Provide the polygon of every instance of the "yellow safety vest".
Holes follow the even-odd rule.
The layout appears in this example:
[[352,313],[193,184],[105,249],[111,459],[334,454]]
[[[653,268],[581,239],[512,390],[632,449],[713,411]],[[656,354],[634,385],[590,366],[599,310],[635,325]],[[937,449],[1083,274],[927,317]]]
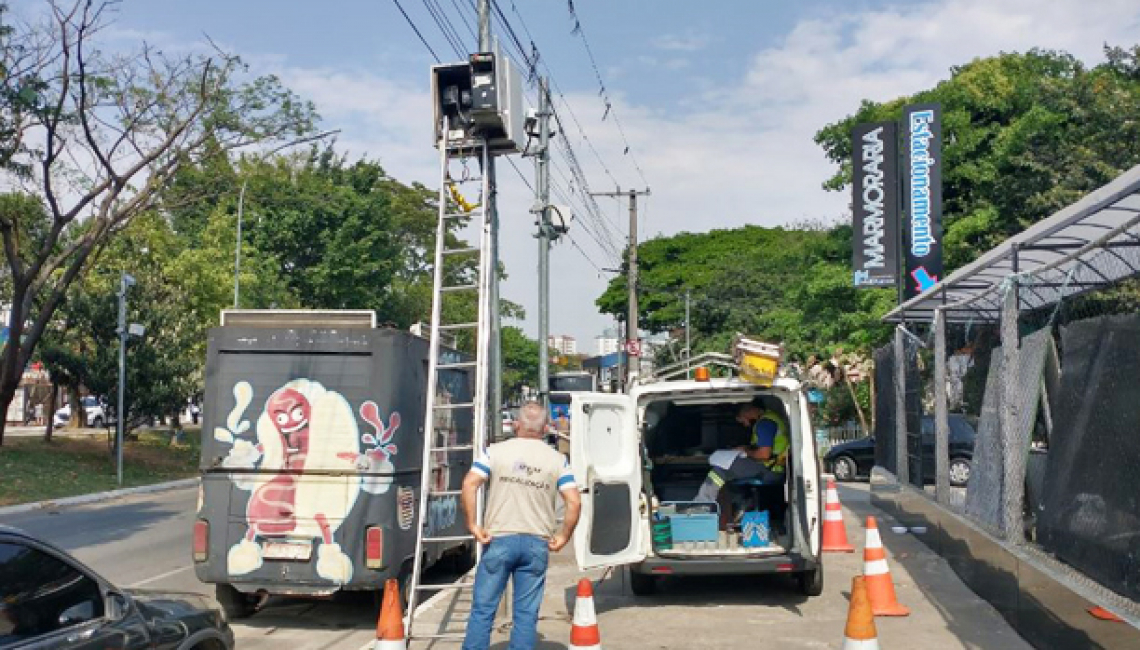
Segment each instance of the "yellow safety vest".
[[769,469],[776,472],[784,472],[786,467],[778,462],[781,456],[786,454],[790,446],[788,435],[788,426],[782,418],[767,411],[754,425],[751,442],[755,447],[758,443],[758,436],[755,429],[761,422],[768,420],[774,423],[778,429],[772,445],[772,454],[768,461],[764,461],[764,465]]

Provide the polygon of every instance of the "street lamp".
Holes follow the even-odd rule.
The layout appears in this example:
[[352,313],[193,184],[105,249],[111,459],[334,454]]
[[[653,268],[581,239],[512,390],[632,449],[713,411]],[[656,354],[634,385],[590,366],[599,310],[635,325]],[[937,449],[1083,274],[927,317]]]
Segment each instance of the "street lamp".
[[126,346],[130,336],[142,337],[146,329],[140,324],[134,323],[127,325],[127,290],[136,284],[135,278],[126,272],[121,272],[120,285],[118,295],[118,322],[117,333],[119,337],[119,366],[118,389],[116,419],[116,447],[117,481],[121,487],[123,479],[123,451],[125,418],[126,362]]

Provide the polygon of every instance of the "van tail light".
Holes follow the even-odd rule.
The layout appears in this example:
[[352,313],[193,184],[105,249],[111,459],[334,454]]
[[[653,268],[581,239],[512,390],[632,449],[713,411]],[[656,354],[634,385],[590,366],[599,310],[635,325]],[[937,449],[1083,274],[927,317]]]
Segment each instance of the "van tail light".
[[208,555],[209,523],[205,520],[200,519],[195,522],[193,530],[193,558],[195,562],[203,562],[207,560]]
[[384,531],[382,527],[370,527],[366,529],[365,550],[366,567],[369,569],[380,569],[384,567],[383,548]]
[[776,570],[779,572],[790,572],[795,570],[795,565],[790,563],[783,563],[777,565]]

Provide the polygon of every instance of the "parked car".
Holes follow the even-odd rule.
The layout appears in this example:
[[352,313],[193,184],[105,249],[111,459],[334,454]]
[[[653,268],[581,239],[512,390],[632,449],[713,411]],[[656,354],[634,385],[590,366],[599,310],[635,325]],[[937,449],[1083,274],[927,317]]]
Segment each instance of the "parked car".
[[[80,399],[82,405],[86,412],[86,421],[88,425],[94,428],[101,428],[108,420],[107,415],[100,401],[94,396],[85,396]],[[53,426],[58,427],[62,427],[68,424],[71,418],[71,405],[66,405],[55,412]]]
[[234,636],[222,611],[211,601],[197,594],[118,589],[65,552],[20,530],[0,525],[0,648],[151,650],[231,650],[234,646]]
[[513,409],[504,409],[501,411],[502,425],[502,433],[504,438],[509,438],[514,437],[515,433],[514,427],[517,416]]
[[[869,476],[875,461],[875,439],[871,436],[833,446],[824,457],[825,467],[840,481],[849,481]],[[972,458],[976,434],[974,428],[964,414],[949,414],[950,433],[949,440],[949,475],[951,486],[964,486],[968,483],[972,466]],[[932,470],[924,478],[931,484],[934,480],[934,424],[932,415],[922,418],[922,432],[924,456],[924,464]]]

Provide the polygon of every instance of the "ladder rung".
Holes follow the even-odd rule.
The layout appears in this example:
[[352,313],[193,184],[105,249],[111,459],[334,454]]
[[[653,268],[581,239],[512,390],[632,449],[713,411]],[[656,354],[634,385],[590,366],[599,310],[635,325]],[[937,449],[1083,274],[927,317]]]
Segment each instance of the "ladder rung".
[[441,325],[437,328],[441,331],[449,331],[463,329],[472,329],[478,327],[478,322],[469,322],[467,323],[458,323]]
[[469,247],[471,248],[450,249],[446,249],[441,252],[445,255],[466,254],[472,253],[476,253],[480,251],[480,249],[476,247]]
[[472,587],[474,583],[468,582],[462,582],[458,583],[438,584],[423,584],[415,586],[417,590],[426,591],[459,590]]
[[441,292],[457,292],[462,291],[477,290],[480,285],[474,284],[470,284],[466,285],[457,285],[453,286],[441,287]]
[[435,497],[439,497],[457,495],[459,495],[463,492],[460,490],[434,490],[429,492],[429,499]]
[[473,402],[464,402],[462,403],[454,403],[438,405],[433,406],[434,409],[443,410],[456,410],[469,408],[473,408],[476,404]]
[[446,452],[463,451],[470,451],[474,449],[474,445],[459,445],[455,446],[433,447],[432,451]]
[[469,212],[447,213],[443,215],[443,219],[457,219],[474,216],[478,213],[478,209]]
[[436,543],[460,541],[469,541],[474,540],[474,536],[469,534],[467,535],[432,537],[423,537],[421,541],[428,543]]
[[436,370],[448,370],[455,369],[472,368],[476,367],[477,363],[476,361],[463,361],[465,362],[460,362],[441,364],[436,365]]
[[465,633],[457,632],[451,633],[440,633],[408,634],[408,640],[423,639],[450,640],[465,640]]

